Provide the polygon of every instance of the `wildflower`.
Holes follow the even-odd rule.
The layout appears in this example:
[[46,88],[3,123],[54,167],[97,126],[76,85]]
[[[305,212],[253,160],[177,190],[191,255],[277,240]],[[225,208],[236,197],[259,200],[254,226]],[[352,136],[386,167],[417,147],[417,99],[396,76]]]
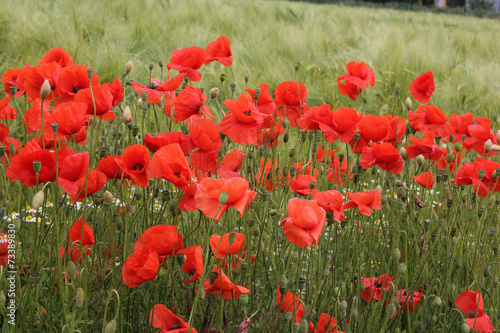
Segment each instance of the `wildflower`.
[[481,332],[485,333],[494,332],[495,330],[490,321],[489,316],[484,313],[484,309],[483,296],[479,290],[475,292],[471,290],[467,290],[459,295],[455,300],[455,304],[458,309],[469,316],[465,320],[468,326],[475,332]]
[[364,284],[365,288],[361,295],[362,299],[367,302],[371,302],[372,300],[383,301],[384,291],[388,291],[392,288],[392,284],[393,278],[385,273],[377,278],[364,278],[361,280],[361,284]]
[[313,200],[308,200],[297,198],[289,200],[287,207],[288,217],[281,221],[280,225],[283,226],[283,231],[288,240],[298,246],[302,247],[306,247],[312,244],[318,247],[318,242],[324,226],[326,217],[326,212]]
[[146,147],[142,145],[135,144],[127,147],[123,152],[120,158],[115,158],[116,164],[130,175],[133,181],[141,187],[143,188],[148,186],[149,184],[148,165],[149,167],[150,158],[149,153]]
[[304,313],[304,306],[301,299],[293,294],[289,291],[286,291],[283,295],[280,291],[280,288],[277,288],[277,293],[276,304],[282,313],[287,312],[293,313],[292,314],[295,322],[300,322]]
[[417,131],[423,132],[426,130],[430,130],[434,136],[439,137],[444,137],[448,136],[453,133],[453,128],[447,122],[449,118],[438,108],[431,104],[421,106],[414,112],[409,110],[408,117],[409,123],[411,127]]
[[[237,254],[241,249],[245,241],[245,237],[243,233],[232,232],[230,233],[225,233],[222,237],[216,234],[210,236],[210,244],[212,251],[216,256],[218,258],[224,258],[229,255]],[[231,243],[231,237],[235,238]]]
[[208,278],[203,285],[206,292],[208,294],[212,292],[217,295],[222,297],[224,299],[239,298],[242,294],[246,294],[250,293],[250,290],[243,286],[238,286],[232,283],[231,281],[225,274],[221,268],[214,267],[211,273],[216,275],[216,277],[211,284]]
[[201,278],[203,271],[204,264],[203,262],[202,249],[200,245],[196,245],[181,249],[176,254],[182,254],[186,257],[182,265],[182,270],[187,273],[192,275],[191,279],[182,281],[185,283],[195,282],[197,278]]
[[159,333],[163,332],[180,333],[197,333],[197,330],[193,328],[186,322],[181,318],[172,313],[168,308],[161,304],[156,304],[150,313],[150,321],[152,326],[161,329],[156,332]]
[[167,69],[176,69],[181,73],[185,73],[191,81],[198,82],[201,80],[201,73],[197,71],[204,63],[207,58],[206,52],[202,49],[195,46],[186,48],[173,51],[169,64],[167,64]]
[[216,40],[208,44],[205,50],[207,58],[204,63],[206,65],[214,61],[219,61],[223,65],[227,67],[231,66],[233,61],[232,56],[230,45],[230,41],[226,36],[221,36]]
[[419,183],[422,187],[429,189],[434,185],[434,179],[433,175],[432,170],[427,171],[429,172],[425,172],[420,175],[416,176],[413,176],[413,179]]
[[350,200],[344,205],[344,209],[358,208],[359,212],[363,215],[367,216],[371,216],[372,212],[372,209],[379,210],[381,209],[381,194],[376,190],[371,190],[369,191],[359,192],[353,193],[348,191],[346,194]]
[[295,127],[297,126],[297,120],[308,111],[308,107],[306,103],[307,95],[307,89],[304,84],[294,81],[286,81],[279,84],[276,88],[274,102],[278,108],[280,114],[286,117],[290,122],[290,126]]
[[122,268],[122,277],[124,284],[130,288],[134,288],[143,283],[154,279],[157,275],[160,263],[158,253],[151,248],[153,247],[145,247],[138,251],[134,251],[126,260]]
[[154,153],[149,165],[149,173],[152,178],[161,178],[169,181],[177,187],[182,187],[189,184],[193,175],[189,164],[178,143],[168,145],[164,146]]
[[[428,103],[435,89],[432,71],[429,71],[414,79],[410,85],[410,91],[412,95],[415,99],[421,103]],[[410,103],[410,108],[407,109],[409,110],[412,108]]]
[[348,95],[350,99],[354,100],[358,97],[362,90],[369,87],[369,85],[374,86],[375,82],[375,75],[373,69],[368,68],[367,64],[363,62],[359,63],[352,61],[346,65],[348,72],[341,76],[337,77],[338,87],[342,95]]
[[377,165],[384,170],[385,170],[394,174],[400,174],[403,170],[403,159],[398,150],[389,143],[386,142],[379,144],[372,142],[368,146],[363,148],[362,153],[362,157],[359,163],[364,169],[367,169]]

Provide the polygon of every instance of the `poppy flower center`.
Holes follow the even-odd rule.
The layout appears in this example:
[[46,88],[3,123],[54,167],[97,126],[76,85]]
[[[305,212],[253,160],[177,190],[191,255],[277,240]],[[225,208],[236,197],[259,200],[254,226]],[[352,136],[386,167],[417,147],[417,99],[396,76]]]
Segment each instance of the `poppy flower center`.
[[378,282],[376,282],[375,285],[376,288],[381,288],[382,287],[382,283]]
[[251,116],[251,111],[249,110],[247,111],[242,112],[247,116]]
[[73,91],[75,94],[80,90],[83,88],[80,86],[75,86],[73,89]]
[[137,163],[137,165],[136,163],[132,169],[135,170],[140,170],[138,171],[142,170],[143,166],[143,165]]
[[470,311],[468,316],[470,317],[468,318],[474,318],[475,316],[475,315],[474,311]]

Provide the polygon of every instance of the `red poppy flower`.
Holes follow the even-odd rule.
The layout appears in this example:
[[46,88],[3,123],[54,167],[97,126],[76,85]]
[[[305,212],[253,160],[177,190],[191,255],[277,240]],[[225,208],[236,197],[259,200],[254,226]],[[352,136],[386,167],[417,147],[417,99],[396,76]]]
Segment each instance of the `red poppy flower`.
[[404,290],[399,290],[397,291],[397,295],[399,302],[400,305],[403,306],[403,311],[408,312],[414,312],[414,311],[416,307],[419,303],[423,294],[420,292],[415,291],[407,292],[407,291],[403,289]]
[[167,225],[157,225],[149,228],[139,237],[134,246],[134,252],[138,252],[146,248],[148,248],[155,252],[160,256],[170,256],[174,254],[183,247],[182,235],[177,232],[177,226]]
[[191,279],[182,281],[185,283],[190,283],[195,282],[197,278],[201,278],[202,276],[204,266],[201,246],[196,245],[178,250],[177,254],[181,253],[185,255],[185,259],[182,265],[182,270],[187,273],[192,275]]
[[41,64],[48,64],[54,62],[56,63],[63,68],[67,66],[73,65],[74,63],[72,58],[68,52],[61,48],[54,48],[50,50],[45,54],[44,55],[39,62],[39,66]]
[[163,333],[167,332],[176,333],[197,333],[196,329],[190,327],[189,323],[186,322],[181,318],[172,313],[168,308],[161,304],[156,304],[150,313],[150,321],[152,326],[156,328],[161,328],[156,333]]
[[144,144],[153,154],[158,150],[164,146],[175,143],[179,144],[182,151],[186,157],[194,148],[194,146],[189,135],[182,134],[182,132],[169,132],[167,133],[158,133],[157,135],[151,134],[146,134],[144,138]]
[[423,133],[424,135],[424,139],[416,138],[408,138],[408,140],[414,143],[409,146],[405,147],[408,154],[408,161],[420,155],[426,158],[436,162],[442,159],[446,154],[441,148],[436,145],[432,131],[427,130]]
[[[114,113],[111,112],[111,108],[113,107],[113,95],[110,89],[107,85],[96,85],[92,87],[92,93],[89,88],[85,88],[78,91],[74,99],[75,102],[79,102],[87,104],[87,115],[91,116],[95,115],[100,116],[105,120],[114,119]],[[94,101],[95,103],[95,113],[94,110]]]
[[276,148],[279,144],[278,137],[285,133],[285,129],[282,126],[282,120],[277,122],[273,122],[272,126],[268,129],[263,128],[260,132],[258,143],[255,147],[257,148],[265,145],[269,148]]
[[370,141],[375,142],[384,141],[388,139],[391,133],[391,126],[390,121],[388,118],[371,115],[366,115],[358,123],[360,137],[356,143],[354,138],[349,142],[355,154],[359,154],[362,153],[364,147],[367,147]]
[[192,174],[191,169],[178,143],[167,145],[154,153],[150,163],[149,170],[150,176],[153,178],[161,178],[171,182],[177,187],[182,187],[189,184],[191,181]]
[[381,200],[382,198],[380,193],[376,190],[371,190],[369,191],[359,192],[353,193],[348,191],[346,194],[350,200],[344,205],[344,209],[358,208],[359,212],[363,215],[367,216],[371,216],[372,212],[372,209],[379,210],[381,209]]
[[9,245],[10,245],[12,241],[5,233],[1,232],[0,233],[0,267],[5,267],[6,264],[8,259],[9,253],[8,255]]
[[372,300],[376,300],[382,302],[384,296],[384,292],[390,290],[393,286],[392,284],[393,278],[386,274],[384,274],[377,278],[364,278],[361,280],[361,284],[364,284],[365,288],[361,295],[362,299],[367,302],[371,302]]
[[386,115],[385,118],[389,119],[390,123],[390,133],[387,139],[386,138],[387,141],[396,142],[396,134],[397,136],[397,142],[400,143],[406,131],[406,120],[403,118],[399,116]]
[[44,118],[44,127],[45,135],[51,135],[53,139],[52,123],[58,123],[58,129],[56,135],[56,139],[59,140],[63,138],[67,138],[72,135],[77,134],[85,124],[86,120],[86,114],[87,106],[85,103],[71,102],[68,102],[57,105],[53,110],[53,112]]
[[341,76],[337,77],[338,87],[342,95],[347,95],[353,100],[357,98],[363,89],[368,88],[369,85],[374,86],[375,82],[375,75],[373,69],[369,68],[364,62],[359,63],[352,61],[346,65],[348,72]]
[[332,114],[332,121],[336,126],[332,128],[332,132],[325,130],[327,128],[321,129],[324,133],[326,139],[330,142],[334,141],[340,136],[341,143],[347,143],[353,139],[359,123],[363,117],[363,112],[359,116],[356,110],[352,108],[348,107],[335,110]]
[[[251,100],[256,106],[257,110],[262,114],[266,115],[270,115],[274,118],[277,111],[277,107],[272,98],[269,92],[269,88],[267,83],[263,83],[256,88],[260,89],[257,100],[257,103],[255,103],[255,98],[256,90],[246,89],[244,90],[248,93]],[[268,128],[266,119],[264,122],[264,127]]]
[[393,147],[391,143],[387,143],[387,142],[379,144],[372,142],[368,146],[363,148],[362,157],[358,163],[365,169],[369,169],[375,165],[377,165],[382,169],[394,174],[400,174],[403,170],[403,158],[399,153],[397,148]]
[[291,183],[290,184],[290,189],[296,193],[300,195],[306,196],[311,195],[311,196],[317,193],[319,191],[315,189],[317,182],[316,177],[309,175],[297,175],[297,177],[293,179]]
[[234,149],[226,154],[219,166],[216,174],[222,178],[230,178],[241,177],[239,173],[238,173],[242,167],[245,154],[244,155],[240,149]]
[[89,152],[77,153],[67,148],[68,154],[62,154],[59,151],[59,167],[58,182],[59,186],[64,189],[67,194],[72,195],[77,194],[78,187],[74,182],[78,179],[86,176],[87,171],[89,162]]
[[[1,79],[3,83],[4,87],[4,90],[6,94],[12,97],[16,97],[17,98],[21,96],[25,93],[24,87],[22,83],[19,79],[19,75],[21,71],[21,69],[12,69],[7,71],[2,75]],[[16,88],[16,94],[13,96],[11,92],[11,86],[15,86]],[[25,71],[33,66],[27,65],[22,69]]]
[[[217,258],[225,258],[226,256],[235,254],[239,252],[245,241],[245,237],[244,234],[235,232],[227,233],[222,236],[222,237],[216,234],[210,236],[210,245],[213,252]],[[233,243],[230,243],[230,238],[234,237]]]
[[201,79],[201,73],[197,71],[204,63],[207,57],[206,52],[202,49],[195,46],[186,48],[173,51],[169,64],[167,64],[167,69],[175,69],[182,73],[186,73],[186,76],[188,76],[190,81],[199,82]]
[[179,210],[188,211],[192,211],[194,212],[196,210],[197,206],[194,196],[196,192],[197,186],[196,184],[191,184],[183,187],[180,189],[184,192],[179,202],[178,208]]
[[159,85],[155,89],[161,92],[165,94],[162,95],[166,96],[170,93],[175,91],[181,84],[184,78],[185,78],[185,74],[181,73],[180,73],[175,76],[171,78],[169,73],[169,78],[167,81],[163,82],[159,82]]
[[134,90],[141,96],[143,92],[145,92],[147,96],[146,101],[152,104],[159,104],[161,100],[163,94],[159,91],[157,89],[161,83],[158,79],[151,78],[151,84],[150,86],[146,86],[142,85],[137,82],[132,82],[132,89]]
[[447,123],[448,119],[440,109],[430,104],[426,105],[421,105],[415,112],[409,111],[408,115],[409,125],[417,131],[423,132],[426,130],[430,130],[435,137],[446,137],[453,133],[453,129],[450,124]]
[[428,103],[435,89],[432,70],[421,75],[414,80],[410,85],[410,91],[412,95],[415,99],[421,103]]
[[[5,164],[6,162],[11,160],[13,156],[17,155],[22,146],[22,142],[18,139],[5,136],[2,140],[2,136],[0,132],[0,143],[5,147],[5,151],[3,155],[0,159],[0,164]],[[3,128],[7,128],[8,129],[9,128],[1,124],[0,125],[0,131],[1,133]],[[8,136],[8,132],[7,130],[7,134]]]
[[183,88],[177,97],[176,97],[174,105],[174,112],[176,121],[184,121],[188,119],[194,115],[199,115],[201,111],[201,113],[208,117],[215,118],[207,105],[203,105],[207,99],[205,95],[201,91],[199,88],[195,88],[191,86],[187,86],[184,90]]
[[486,156],[490,157],[496,154],[495,150],[486,153],[484,148],[485,144],[488,140],[491,140],[492,144],[498,144],[496,136],[491,129],[490,123],[484,122],[480,124],[472,124],[468,126],[468,131],[472,137],[466,138],[463,143],[464,150],[470,151],[471,149],[475,151],[482,156]]
[[283,169],[278,163],[276,159],[270,160],[266,160],[263,158],[261,158],[260,163],[260,167],[256,175],[256,187],[264,187],[267,191],[271,191],[278,188],[278,184],[284,181],[283,176],[281,170],[277,176],[275,172],[276,168]]
[[216,40],[208,44],[205,50],[207,58],[204,64],[207,65],[213,61],[217,60],[223,65],[228,67],[232,65],[233,60],[232,58],[232,54],[230,46],[230,41],[226,36],[221,36]]
[[229,110],[228,114],[222,119],[220,125],[219,123],[220,132],[228,136],[233,141],[240,144],[252,144],[257,146],[260,132],[262,127],[264,117],[257,109],[251,101],[245,94],[241,94],[236,101],[232,100],[225,100],[224,104]]
[[124,284],[130,288],[134,288],[143,283],[154,279],[157,275],[160,263],[158,253],[150,247],[145,247],[138,251],[134,251],[126,260],[122,267],[122,277]]
[[[41,148],[38,143],[31,141],[26,144],[24,148],[20,150],[18,154],[13,157],[9,166],[7,167],[6,172],[7,177],[13,182],[19,180],[21,180],[25,186],[36,186],[38,177],[38,183],[52,182],[56,180],[56,169],[57,165],[56,160],[55,153]],[[34,168],[34,161],[40,162],[41,167],[37,177]]]
[[122,169],[117,163],[116,160],[122,158],[119,156],[109,156],[104,158],[97,162],[98,170],[104,173],[108,179],[131,179],[130,174]]
[[0,120],[16,119],[16,115],[17,113],[15,109],[9,105],[10,97],[9,95],[6,95],[4,99],[0,101]]
[[69,239],[71,240],[71,244],[78,242],[84,247],[93,245],[95,241],[94,234],[92,229],[82,217],[78,220],[73,223],[69,231]]
[[416,176],[413,176],[413,179],[419,183],[422,187],[429,189],[434,185],[434,179],[433,175],[432,170],[427,171],[429,172],[425,172],[420,175]]
[[217,153],[222,145],[222,141],[219,135],[219,130],[217,125],[213,120],[205,118],[200,118],[193,121],[190,127],[190,135],[193,146],[199,149],[191,153],[190,158],[190,162],[193,167],[201,171],[208,172],[215,172],[218,162],[218,158]]
[[[28,68],[25,70],[21,70],[19,74],[19,80],[21,81],[28,96],[28,102],[32,102],[36,100],[42,98],[40,94],[42,86],[47,79],[51,88],[51,92],[56,88],[58,83],[59,77],[61,70],[61,66],[55,62],[49,63],[44,63],[37,66]],[[52,100],[52,93],[50,93],[46,98],[47,102]]]
[[148,165],[149,167],[150,156],[148,151],[146,147],[142,145],[135,144],[127,147],[123,152],[120,158],[116,158],[115,160],[118,166],[120,167],[130,175],[133,181],[143,188],[148,186],[149,184]]
[[[54,95],[59,95],[56,99],[56,104],[59,104],[65,102],[73,101],[75,96],[78,91],[82,89],[89,88],[89,82],[88,71],[89,67],[82,65],[71,65],[61,69],[57,87],[54,91]],[[99,77],[94,72],[91,81],[92,86],[97,85],[99,81]]]
[[107,178],[105,174],[99,171],[95,170],[90,170],[88,177],[84,176],[79,178],[74,182],[77,187],[76,193],[71,195],[71,202],[74,203],[94,194],[102,189],[107,182]]
[[[30,134],[40,129],[41,130],[42,123],[41,118],[41,99],[38,99],[33,102],[32,106],[28,109],[24,115],[23,119],[23,123],[27,128],[27,134]],[[47,111],[51,108],[49,103],[43,103],[43,112],[44,120],[49,117],[51,113]]]
[[328,191],[318,192],[313,195],[313,197],[317,204],[327,212],[332,212],[334,215],[334,219],[338,222],[345,220],[343,200],[342,193],[338,191],[334,190],[330,190]]
[[333,317],[325,313],[321,313],[319,317],[319,319],[317,325],[313,325],[315,324],[311,322],[309,324],[309,329],[311,333],[343,333],[335,328],[337,323],[336,319]]
[[283,232],[289,241],[301,247],[306,247],[312,244],[318,247],[318,242],[322,232],[325,223],[326,213],[314,200],[307,200],[298,198],[290,199],[287,205],[287,211],[290,217],[285,218],[280,224],[283,228]]
[[217,295],[221,296],[222,292],[222,299],[240,298],[241,294],[246,294],[250,293],[250,290],[243,286],[238,286],[232,283],[228,277],[225,274],[221,268],[214,267],[212,271],[212,275],[214,272],[217,276],[211,285],[209,279],[206,280],[203,285],[207,294],[211,292]]
[[347,159],[343,159],[341,164],[339,157],[333,157],[330,164],[330,168],[327,172],[327,179],[334,184],[339,185],[345,185],[348,179],[352,178],[353,176],[349,169],[350,167],[347,163]]
[[304,306],[302,302],[301,303],[302,299],[296,296],[289,291],[282,295],[279,288],[277,288],[277,299],[276,304],[282,313],[286,312],[290,312],[294,315],[293,318],[295,322],[301,322],[302,317],[304,314]]
[[[240,212],[240,218],[243,217],[244,210],[254,198],[257,192],[250,191],[248,181],[242,178],[221,179],[205,178],[198,183],[195,198],[197,206],[207,217],[212,218],[214,222],[218,221],[228,208],[232,207],[236,209]],[[220,206],[219,199],[223,192],[227,193],[227,200]]]
[[494,332],[495,330],[489,318],[489,316],[484,313],[484,309],[483,296],[479,290],[475,292],[470,290],[467,290],[458,296],[455,300],[455,304],[458,309],[470,317],[465,319],[465,320],[469,327],[475,332],[480,332],[487,333]]
[[[487,196],[490,191],[494,193],[500,191],[500,182],[492,177],[497,168],[500,168],[500,163],[493,161],[480,158],[476,158],[475,162],[466,163],[457,170],[456,183],[459,186],[464,185],[473,185],[474,190],[479,196],[483,197]],[[482,178],[478,177],[480,172],[484,174]]]
[[287,117],[291,127],[297,127],[297,120],[308,111],[308,107],[306,103],[307,95],[307,89],[304,84],[294,81],[286,81],[279,84],[276,88],[274,102],[278,108],[280,114]]
[[[329,104],[323,104],[318,107],[310,107],[307,112],[304,113],[298,121],[298,126],[302,128],[302,132],[309,130],[316,130],[320,129],[323,131],[322,127],[325,127],[325,130],[336,127],[336,125],[333,120],[332,110]],[[335,141],[339,136],[334,139]]]

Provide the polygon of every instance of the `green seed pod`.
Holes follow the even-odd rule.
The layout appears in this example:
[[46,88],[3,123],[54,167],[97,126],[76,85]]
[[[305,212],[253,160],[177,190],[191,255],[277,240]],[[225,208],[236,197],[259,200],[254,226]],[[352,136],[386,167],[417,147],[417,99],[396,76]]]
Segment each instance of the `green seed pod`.
[[34,161],[33,162],[33,168],[35,172],[36,173],[38,174],[40,172],[42,164],[41,165],[41,161],[36,160]]
[[78,307],[82,307],[84,303],[85,298],[85,294],[83,289],[80,287],[79,287],[76,292],[75,300],[76,304]]
[[489,278],[487,277],[491,276],[490,267],[488,266],[486,266],[483,271],[483,275],[485,278]]
[[298,333],[296,332],[300,332],[300,323],[296,322],[293,325],[293,332]]
[[259,228],[256,226],[255,225],[252,229],[252,235],[254,238],[258,238],[259,237],[261,233]]
[[272,209],[269,211],[269,215],[272,216],[276,216],[277,214],[277,210],[276,209]]
[[298,288],[299,290],[303,290],[305,289],[306,279],[305,277],[300,277],[298,281]]
[[399,263],[398,269],[398,273],[402,275],[404,275],[406,272],[406,268],[407,268],[405,263]]
[[434,324],[432,325],[436,324],[436,323],[438,319],[439,318],[435,315],[433,315],[431,319],[431,324]]
[[249,299],[248,293],[244,293],[246,294],[241,294],[239,298],[239,305],[240,307],[244,307],[248,305]]
[[345,312],[346,311],[348,306],[346,301],[344,300],[342,300],[339,305],[339,309],[341,312]]
[[290,321],[292,318],[293,313],[292,315],[292,313],[287,311],[286,313],[285,311],[285,317],[287,321]]

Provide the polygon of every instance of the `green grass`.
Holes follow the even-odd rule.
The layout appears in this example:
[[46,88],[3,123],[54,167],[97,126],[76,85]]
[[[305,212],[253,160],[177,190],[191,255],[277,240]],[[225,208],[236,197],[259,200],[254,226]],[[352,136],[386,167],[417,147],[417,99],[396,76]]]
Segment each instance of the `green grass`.
[[[498,60],[500,50],[500,21],[479,18],[378,9],[345,7],[338,5],[314,5],[303,3],[249,1],[109,1],[54,1],[49,4],[34,1],[6,2],[0,15],[1,38],[0,72],[29,63],[34,65],[47,50],[54,47],[64,47],[74,58],[75,62],[92,66],[106,81],[122,74],[126,62],[131,58],[136,65],[132,77],[145,83],[149,63],[168,62],[173,50],[194,45],[203,47],[222,34],[231,39],[234,58],[235,83],[242,89],[245,74],[249,76],[249,86],[253,87],[265,81],[274,87],[281,81],[293,79],[295,62],[303,64],[299,79],[309,88],[309,105],[328,103],[341,106],[350,104],[348,98],[341,96],[336,87],[336,77],[346,72],[345,64],[352,60],[367,62],[376,72],[376,86],[362,94],[361,106],[364,112],[376,113],[397,87],[401,87],[403,96],[407,96],[409,83],[422,72],[433,70],[436,83],[436,94],[432,102],[447,113],[472,111],[476,114],[493,115],[500,105],[500,66]],[[227,70],[215,64],[202,69],[205,84],[218,84],[218,76]]]

